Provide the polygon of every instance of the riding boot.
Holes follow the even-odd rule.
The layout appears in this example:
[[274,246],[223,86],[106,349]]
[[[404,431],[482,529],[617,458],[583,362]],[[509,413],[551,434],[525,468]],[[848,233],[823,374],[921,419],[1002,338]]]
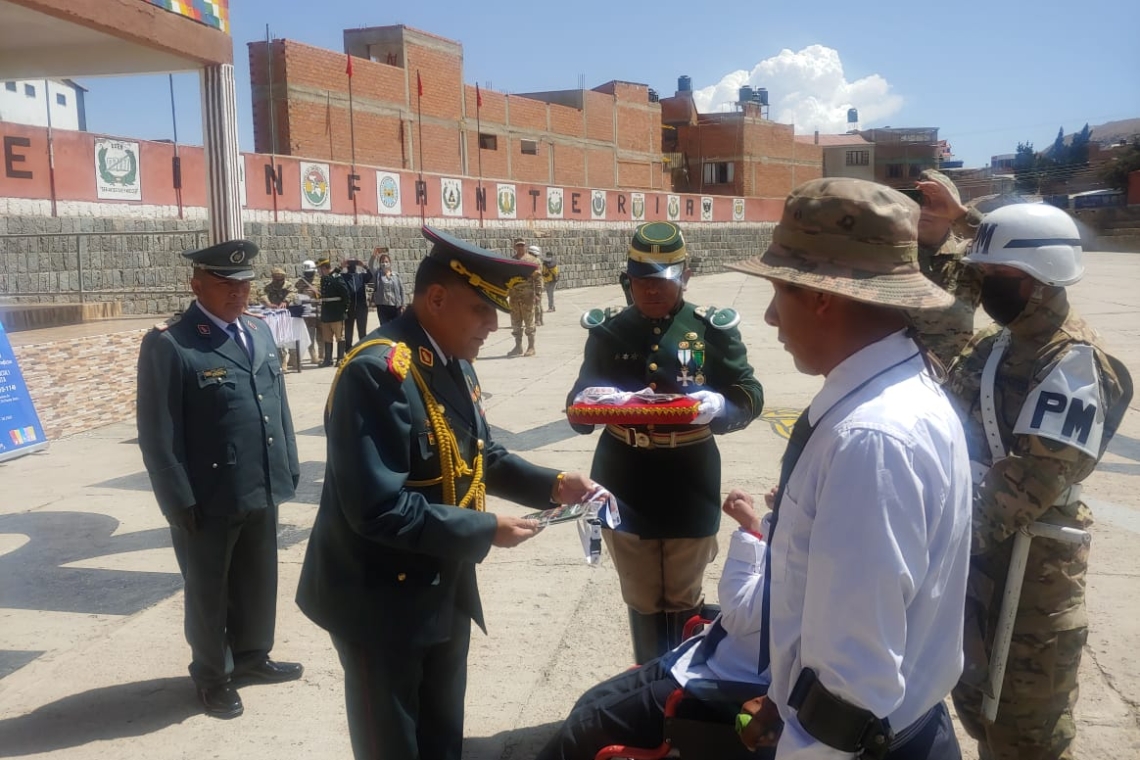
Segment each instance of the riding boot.
[[667,622],[666,613],[660,612],[646,615],[629,608],[629,621],[634,652],[634,659],[638,665],[642,665],[666,653],[669,649],[667,642]]
[[508,352],[507,357],[513,357],[521,355],[523,353],[522,342],[522,336],[520,334],[514,336],[515,342],[514,347]]
[[666,624],[667,638],[667,647],[671,650],[681,644],[684,639],[684,629],[687,622],[695,616],[700,616],[703,608],[699,607],[681,611],[673,611],[665,613],[667,620]]
[[526,350],[522,356],[528,357],[535,356],[535,335],[528,335],[527,338],[528,345]]
[[343,362],[345,354],[346,346],[346,341],[337,341],[337,360],[336,364],[339,368]]
[[333,344],[330,340],[323,342],[323,360],[320,366],[323,367],[328,367],[332,366],[332,358]]

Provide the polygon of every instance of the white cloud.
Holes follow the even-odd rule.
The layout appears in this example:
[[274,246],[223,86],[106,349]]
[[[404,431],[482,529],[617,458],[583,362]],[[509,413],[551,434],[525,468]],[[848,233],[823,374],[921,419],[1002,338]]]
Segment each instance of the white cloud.
[[705,113],[726,110],[737,101],[739,88],[745,85],[767,88],[769,95],[769,118],[780,123],[793,123],[800,134],[818,129],[826,133],[841,133],[847,130],[847,109],[853,107],[858,109],[860,126],[881,122],[900,111],[904,98],[892,93],[889,83],[876,73],[851,82],[846,80],[838,51],[816,43],[796,52],[785,49],[778,54],[759,63],[749,71],[739,70],[727,74],[717,84],[694,91],[693,96],[699,111]]

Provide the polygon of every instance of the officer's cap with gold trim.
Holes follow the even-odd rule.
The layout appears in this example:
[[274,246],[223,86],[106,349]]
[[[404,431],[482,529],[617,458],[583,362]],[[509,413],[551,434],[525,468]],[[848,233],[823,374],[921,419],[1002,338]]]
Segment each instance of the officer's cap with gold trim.
[[664,221],[657,221],[640,225],[635,231],[628,249],[627,274],[632,277],[652,277],[680,281],[686,267],[687,251],[681,230],[675,223]]
[[259,249],[257,245],[247,240],[233,240],[224,242],[202,249],[183,252],[183,256],[191,260],[194,268],[207,271],[216,276],[234,280],[245,281],[253,279],[255,275],[252,260],[258,255]]
[[530,279],[539,268],[537,264],[502,256],[428,226],[423,226],[422,235],[434,244],[428,258],[444,264],[452,271],[464,278],[476,292],[499,310],[509,312],[508,294],[511,288]]

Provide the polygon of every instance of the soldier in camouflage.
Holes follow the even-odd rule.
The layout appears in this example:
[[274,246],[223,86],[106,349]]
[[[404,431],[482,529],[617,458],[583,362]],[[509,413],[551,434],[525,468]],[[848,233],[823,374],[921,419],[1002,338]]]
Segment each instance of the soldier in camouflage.
[[924,275],[941,288],[955,296],[955,302],[946,309],[926,312],[914,311],[909,315],[926,347],[934,353],[945,366],[949,365],[974,334],[974,316],[980,297],[978,276],[961,263],[982,216],[976,209],[969,209],[961,203],[959,192],[949,177],[935,170],[924,170],[916,187],[921,194],[921,213],[918,224],[919,264]]
[[[535,355],[535,336],[536,330],[535,321],[536,303],[542,291],[541,263],[538,257],[528,251],[524,240],[517,238],[514,242],[514,258],[535,265],[534,275],[525,281],[517,284],[510,289],[508,297],[510,308],[512,332],[515,342],[513,348],[508,352],[507,357]],[[527,347],[524,353],[522,345],[522,338],[524,331],[527,338]]]
[[1133,392],[1127,369],[1103,350],[1096,332],[1069,306],[1065,288],[1083,276],[1082,254],[1077,226],[1065,212],[1047,205],[1018,204],[999,209],[986,216],[964,262],[981,274],[981,305],[997,324],[980,332],[950,368],[949,389],[960,402],[973,462],[975,486],[971,572],[967,596],[964,673],[952,696],[960,718],[968,733],[979,742],[980,759],[1069,758],[1075,731],[1072,710],[1078,695],[1077,673],[1088,630],[1084,595],[1089,546],[1037,538],[1032,541],[995,723],[983,722],[981,707],[1015,532],[1036,521],[1080,529],[1091,526],[1091,512],[1079,498],[1079,484],[1092,472],[1118,426]]

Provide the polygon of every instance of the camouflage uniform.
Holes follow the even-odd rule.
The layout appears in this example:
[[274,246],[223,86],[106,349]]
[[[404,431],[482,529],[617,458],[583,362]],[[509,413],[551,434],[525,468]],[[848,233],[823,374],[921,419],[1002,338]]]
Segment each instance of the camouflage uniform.
[[[952,697],[966,732],[979,741],[980,758],[1067,758],[1075,731],[1072,710],[1078,695],[1077,673],[1088,629],[1084,595],[1089,547],[1038,538],[1031,545],[996,722],[990,726],[981,719],[981,702],[988,675],[988,663],[1011,556],[1014,532],[1035,520],[1085,530],[1093,523],[1090,509],[1078,499],[1067,498],[1070,487],[1088,477],[1098,460],[1077,448],[1034,435],[1013,433],[1029,395],[1076,345],[1091,346],[1100,383],[1100,408],[1104,425],[1100,454],[1108,444],[1131,393],[1129,377],[1100,349],[1095,331],[1069,307],[1064,288],[1047,289],[1044,301],[1030,306],[1008,326],[1011,338],[994,380],[998,427],[1007,456],[991,468],[975,489],[972,559],[966,609],[965,669]],[[982,371],[1003,328],[994,326],[980,332],[951,368],[948,389],[961,403],[972,460],[987,467],[993,464],[982,421],[980,394]]]
[[527,252],[519,260],[535,266],[535,271],[529,279],[512,287],[509,292],[509,300],[512,331],[516,344],[516,349],[521,353],[521,338],[525,331],[528,341],[528,354],[533,354],[536,329],[535,322],[535,313],[537,299],[542,290],[541,264],[538,258]]
[[283,279],[279,282],[272,279],[259,286],[257,297],[258,303],[276,308],[284,308],[290,304],[292,300],[293,288]]

